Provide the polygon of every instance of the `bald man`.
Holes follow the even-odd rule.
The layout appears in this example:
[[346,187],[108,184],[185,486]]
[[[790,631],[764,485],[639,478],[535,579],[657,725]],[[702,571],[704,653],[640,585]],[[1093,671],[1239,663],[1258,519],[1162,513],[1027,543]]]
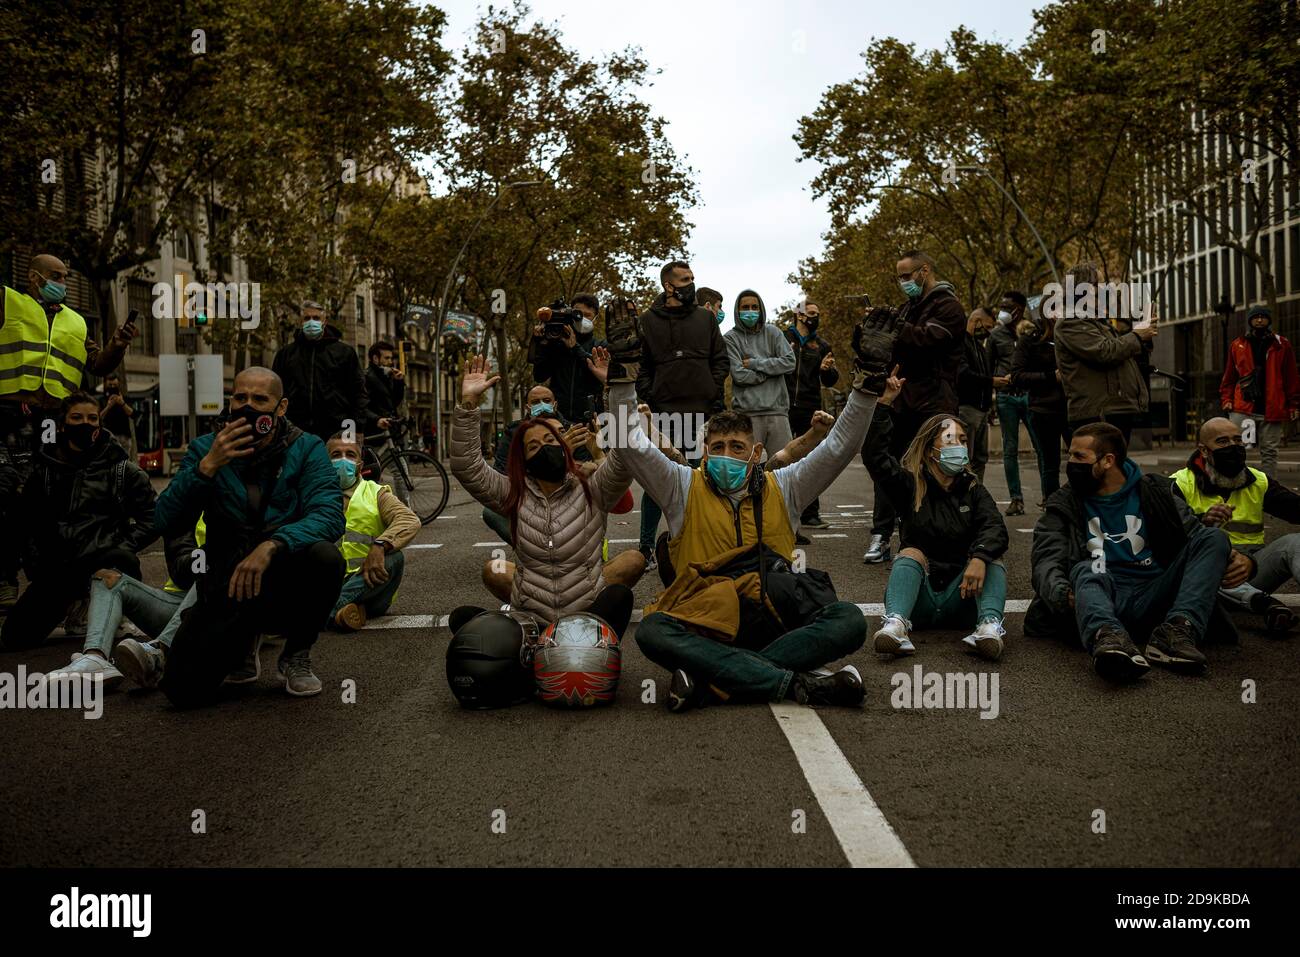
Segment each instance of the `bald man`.
[[198,601],[185,615],[165,659],[165,672],[159,686],[176,706],[185,707],[214,702],[223,683],[252,684],[260,677],[259,641],[262,634],[282,634],[286,641],[278,666],[288,694],[303,697],[319,694],[322,684],[312,671],[310,651],[342,585],[346,566],[337,545],[345,530],[342,489],[323,442],[285,419],[289,404],[278,375],[261,366],[239,372],[232,387],[228,419],[219,431],[198,437],[190,445],[179,471],[159,498],[155,520],[166,536],[190,531],[203,514],[207,530],[201,573],[197,575]]
[[1300,523],[1300,496],[1263,471],[1246,466],[1246,451],[1240,426],[1224,416],[1207,420],[1200,429],[1197,446],[1186,466],[1171,476],[1175,494],[1183,498],[1205,525],[1222,529],[1228,536],[1234,550],[1230,565],[1250,563],[1250,573],[1246,583],[1236,588],[1221,590],[1220,594],[1235,605],[1264,616],[1269,634],[1284,635],[1298,622],[1295,613],[1270,594],[1289,580],[1300,578],[1300,533],[1288,533],[1266,545],[1263,518],[1266,513],[1293,524]]
[[[56,256],[42,252],[31,260],[26,291],[5,287],[0,300],[0,441],[14,461],[27,461],[27,453],[36,452],[44,421],[70,393],[83,389],[84,370],[103,376],[118,366],[136,331],[130,324],[120,327],[103,350],[95,342],[84,318],[64,302],[67,292],[68,266]],[[0,608],[12,606],[17,598],[17,566],[22,544],[12,535],[0,550]],[[0,524],[11,528],[15,521],[4,503],[0,503]],[[27,466],[19,470],[20,481],[26,478]]]

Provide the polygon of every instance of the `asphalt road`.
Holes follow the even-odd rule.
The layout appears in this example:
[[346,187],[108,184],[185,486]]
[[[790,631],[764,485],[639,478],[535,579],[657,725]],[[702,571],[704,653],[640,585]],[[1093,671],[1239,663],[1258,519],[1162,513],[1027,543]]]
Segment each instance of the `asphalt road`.
[[[1135,687],[1110,688],[1091,673],[1081,648],[1021,637],[1022,612],[1008,614],[1008,650],[995,666],[962,654],[959,632],[919,633],[917,658],[894,664],[860,651],[851,660],[864,675],[868,697],[862,710],[727,705],[676,716],[642,700],[646,681],[665,693],[666,676],[627,641],[618,703],[611,709],[570,714],[531,704],[489,713],[459,710],[444,681],[445,629],[429,625],[461,603],[489,603],[478,576],[492,536],[459,486],[446,515],[422,532],[412,552],[393,618],[353,636],[325,634],[313,654],[327,691],[316,699],[288,699],[274,675],[275,650],[263,650],[264,680],[207,710],[178,713],[157,692],[110,695],[99,721],[68,711],[0,710],[0,772],[6,808],[0,816],[0,863],[11,865],[656,865],[840,866],[886,860],[928,866],[1239,866],[1300,864],[1300,730],[1300,637],[1275,642],[1246,626],[1241,646],[1212,646],[1207,678],[1156,672]],[[822,499],[831,523],[808,548],[809,564],[831,571],[842,599],[880,603],[889,566],[861,565],[871,498],[865,471],[856,462]],[[999,715],[985,720],[973,709],[894,709],[890,677],[919,665],[926,671],[998,675]],[[1010,599],[1028,600],[1032,494],[1029,516],[1011,519]],[[34,653],[0,655],[0,671],[58,668],[79,645],[58,639]],[[610,539],[636,539],[639,514],[611,518]],[[996,499],[1007,499],[999,464],[987,472]],[[150,580],[162,581],[161,554],[145,556]],[[1242,703],[1243,680],[1256,682],[1257,703]],[[342,701],[345,678],[357,682],[356,704]],[[654,592],[645,580],[636,590],[642,606]],[[197,810],[206,818],[206,833],[193,833]]]

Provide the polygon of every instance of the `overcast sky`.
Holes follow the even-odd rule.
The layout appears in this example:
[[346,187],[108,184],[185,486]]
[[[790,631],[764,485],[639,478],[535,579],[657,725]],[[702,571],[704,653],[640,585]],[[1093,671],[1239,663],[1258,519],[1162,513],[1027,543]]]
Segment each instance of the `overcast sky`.
[[[668,123],[667,134],[676,152],[694,168],[700,205],[686,214],[693,226],[688,245],[697,282],[723,292],[730,327],[735,295],[745,286],[758,289],[770,309],[801,294],[786,278],[802,258],[820,251],[829,216],[823,202],[813,200],[809,186],[817,168],[796,162],[799,152],[792,138],[800,117],[814,111],[825,88],[861,73],[861,53],[873,37],[893,36],[922,48],[941,48],[954,27],[967,25],[981,38],[1022,43],[1032,25],[1030,0],[933,0],[901,2],[874,0],[762,0],[653,3],[646,0],[531,0],[533,18],[559,23],[566,42],[590,56],[637,44],[650,65],[663,70],[640,95]],[[449,17],[444,39],[449,46],[463,46],[482,3],[472,0],[432,0]],[[926,117],[919,122],[942,122],[942,117]]]

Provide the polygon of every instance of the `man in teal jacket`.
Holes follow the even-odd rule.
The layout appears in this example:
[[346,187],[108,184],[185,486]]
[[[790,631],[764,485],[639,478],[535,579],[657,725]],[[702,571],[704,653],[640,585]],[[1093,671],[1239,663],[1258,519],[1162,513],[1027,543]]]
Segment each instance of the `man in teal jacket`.
[[223,683],[256,683],[260,673],[257,643],[262,633],[283,633],[286,643],[278,665],[288,692],[298,697],[319,694],[322,685],[311,669],[310,650],[341,586],[346,568],[337,544],[346,529],[340,483],[322,440],[293,426],[285,416],[288,405],[280,378],[271,370],[253,366],[236,376],[230,398],[230,421],[219,431],[192,440],[178,473],[159,498],[155,513],[157,526],[167,535],[191,529],[203,514],[208,536],[195,561],[198,601],[184,616],[167,657],[160,687],[175,705],[185,707],[213,702]]

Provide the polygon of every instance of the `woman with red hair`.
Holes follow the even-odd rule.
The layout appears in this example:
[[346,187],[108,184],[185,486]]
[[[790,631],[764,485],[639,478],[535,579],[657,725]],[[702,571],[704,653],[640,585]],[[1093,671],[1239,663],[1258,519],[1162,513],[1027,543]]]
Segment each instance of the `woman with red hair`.
[[[451,471],[458,481],[480,504],[507,517],[517,562],[491,561],[483,573],[485,586],[495,593],[508,581],[510,607],[531,613],[548,623],[569,614],[587,610],[601,617],[622,636],[630,620],[633,603],[631,588],[645,570],[645,558],[632,549],[603,564],[602,553],[607,517],[631,486],[632,474],[613,456],[606,457],[589,475],[575,461],[556,421],[544,418],[525,418],[516,429],[509,449],[505,476],[495,470],[483,459],[479,407],[483,394],[500,380],[483,357],[470,356],[462,382],[462,400],[453,413],[451,444]],[[464,605],[453,612],[449,622],[453,633],[466,621],[485,609]],[[591,366],[594,375],[603,381],[608,359],[600,355]]]

